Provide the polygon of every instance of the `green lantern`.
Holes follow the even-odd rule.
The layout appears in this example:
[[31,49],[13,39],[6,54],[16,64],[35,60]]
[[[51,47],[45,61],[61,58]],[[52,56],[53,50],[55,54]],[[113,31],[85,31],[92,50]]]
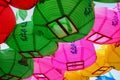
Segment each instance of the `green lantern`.
[[29,21],[30,22],[26,22],[18,24],[17,24],[14,30],[11,34],[6,41],[6,42],[9,46],[10,47],[14,49],[19,52],[22,56],[29,58],[33,58],[47,56],[51,55],[55,52],[57,48],[57,44],[56,43],[45,38],[44,37],[42,33],[42,32],[39,31],[36,35],[36,32],[33,30],[36,28],[33,24],[33,22]]
[[0,80],[23,80],[21,79],[26,78],[32,75],[34,66],[33,61],[32,59],[23,59],[23,57],[18,53],[11,49],[8,49],[4,50],[0,50]]
[[46,38],[51,40],[58,41],[70,42],[73,41],[80,39],[86,36],[90,31],[94,23],[94,16],[93,1],[91,0],[47,0],[49,1],[45,1],[42,3],[38,3],[35,8],[33,15],[33,21],[36,28],[35,29],[36,33],[37,32],[41,31]]
[[94,1],[106,3],[115,3],[120,2],[120,0],[94,0]]

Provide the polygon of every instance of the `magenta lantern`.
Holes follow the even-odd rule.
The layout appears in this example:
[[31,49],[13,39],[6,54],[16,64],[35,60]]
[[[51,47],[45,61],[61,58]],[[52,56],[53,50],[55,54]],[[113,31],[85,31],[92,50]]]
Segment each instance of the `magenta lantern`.
[[103,44],[114,43],[120,41],[120,12],[115,10],[111,10],[105,7],[101,7],[103,8],[96,8],[95,11],[95,23],[93,28],[87,37],[86,36],[87,40],[88,40],[98,44]]
[[60,72],[61,71],[57,69],[52,66],[51,62],[51,58],[49,57],[46,57],[42,58],[35,58],[34,61],[34,72],[32,76],[24,80],[63,80],[63,76],[64,77]]
[[59,47],[54,56],[52,59],[52,62],[55,67],[61,70],[63,71],[61,72],[68,71],[81,70],[88,67],[93,64],[96,60],[96,53],[94,48],[93,43],[90,42],[84,39],[79,40],[74,42],[68,43],[59,43]]

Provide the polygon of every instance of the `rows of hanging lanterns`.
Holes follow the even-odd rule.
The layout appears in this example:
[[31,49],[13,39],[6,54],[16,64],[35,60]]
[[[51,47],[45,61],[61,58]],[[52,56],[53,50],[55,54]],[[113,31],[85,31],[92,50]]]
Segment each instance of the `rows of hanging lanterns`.
[[[108,72],[112,69],[120,70],[120,19],[120,8],[118,3],[116,9],[108,9],[107,7],[103,7],[95,8],[93,0],[0,0],[0,44],[5,43],[10,47],[7,49],[0,49],[0,80],[90,80],[90,77],[94,77],[98,76],[96,80],[114,80],[114,77],[99,76]],[[12,10],[10,6],[23,10],[28,10],[34,7],[33,15],[31,21],[25,21],[21,23],[16,23],[15,15]],[[120,2],[120,0],[94,0],[98,2],[111,3],[115,3]],[[94,43],[102,45],[99,49],[95,49]],[[26,14],[22,13],[19,15],[23,15],[24,20],[24,15]]]

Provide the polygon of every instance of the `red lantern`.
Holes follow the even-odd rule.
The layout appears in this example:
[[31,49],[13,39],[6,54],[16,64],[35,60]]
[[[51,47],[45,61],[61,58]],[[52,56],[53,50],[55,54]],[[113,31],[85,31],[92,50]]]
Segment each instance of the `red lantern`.
[[16,23],[14,14],[10,7],[3,1],[0,1],[0,44],[4,42],[13,29]]
[[29,9],[33,7],[38,1],[41,1],[39,0],[5,0],[8,1],[9,4],[17,8],[24,9]]
[[[5,6],[3,7],[7,6],[7,4],[5,0],[0,0],[0,10],[2,5],[3,6]],[[0,11],[1,13],[1,9]]]

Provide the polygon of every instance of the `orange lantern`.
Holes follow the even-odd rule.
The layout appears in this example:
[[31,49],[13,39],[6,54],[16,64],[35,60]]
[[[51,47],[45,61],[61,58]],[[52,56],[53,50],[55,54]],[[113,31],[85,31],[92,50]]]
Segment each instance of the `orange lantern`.
[[81,72],[77,71],[69,71],[65,72],[64,76],[64,80],[89,80],[89,77],[87,76],[82,76]]
[[114,69],[119,70],[120,70],[120,42],[118,42],[113,44],[107,45],[103,45],[102,48],[104,48],[106,52],[106,62],[110,64],[109,65],[113,67]]
[[97,59],[95,63],[91,66],[85,69],[81,70],[83,76],[98,76],[104,74],[112,69],[106,61],[106,57],[105,50],[101,49],[97,50],[97,54],[96,52],[97,55]]

